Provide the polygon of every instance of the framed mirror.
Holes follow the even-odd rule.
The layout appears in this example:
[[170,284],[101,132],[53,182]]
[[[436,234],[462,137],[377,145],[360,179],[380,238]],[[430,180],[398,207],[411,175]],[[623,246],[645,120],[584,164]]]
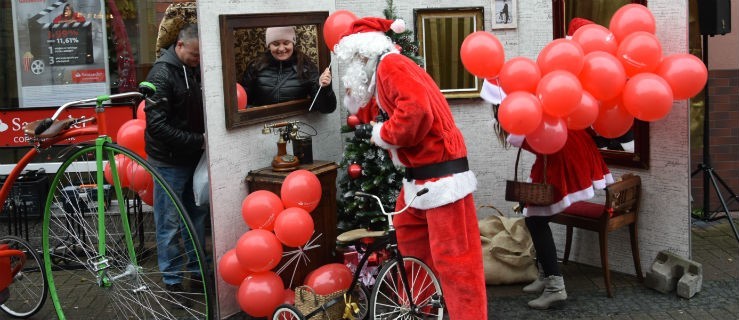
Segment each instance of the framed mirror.
[[265,31],[268,27],[295,26],[296,39],[295,48],[305,54],[318,66],[318,70],[323,70],[329,66],[330,54],[322,36],[323,32],[323,25],[328,16],[328,11],[317,12],[276,13],[219,15],[219,22],[222,48],[224,103],[227,129],[285,118],[306,113],[311,103],[307,98],[287,101],[279,103],[259,106],[250,106],[240,109],[237,100],[237,84],[242,78],[250,62],[266,52]]
[[[630,132],[621,137],[614,139],[608,139],[596,136],[594,138],[600,149],[604,159],[610,165],[614,165],[646,169],[649,167],[649,123],[635,119],[633,126]],[[626,4],[633,3],[647,5],[647,0],[552,0],[553,7],[553,32],[554,38],[564,38],[570,21],[575,17],[585,18],[608,28],[611,16],[621,7]]]

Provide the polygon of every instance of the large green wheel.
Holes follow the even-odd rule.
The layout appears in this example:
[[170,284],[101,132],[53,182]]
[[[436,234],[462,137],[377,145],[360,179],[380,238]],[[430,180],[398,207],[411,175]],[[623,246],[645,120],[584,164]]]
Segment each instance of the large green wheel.
[[[99,138],[95,145],[83,145],[74,147],[59,168],[52,182],[44,213],[43,238],[44,261],[52,300],[60,319],[213,319],[213,291],[202,244],[194,236],[192,224],[182,204],[152,166],[133,152]],[[153,184],[159,184],[177,209],[183,236],[179,237],[181,269],[183,289],[165,288],[157,260],[156,232],[152,209],[148,204],[140,205],[139,199],[146,199],[153,185],[121,186],[121,179],[128,171],[149,174]],[[186,272],[184,265],[189,254],[197,257],[198,273]],[[127,170],[117,167],[129,159],[130,163],[139,165],[143,170]],[[116,164],[116,156],[129,158]],[[109,173],[110,181],[105,181],[104,172]]]

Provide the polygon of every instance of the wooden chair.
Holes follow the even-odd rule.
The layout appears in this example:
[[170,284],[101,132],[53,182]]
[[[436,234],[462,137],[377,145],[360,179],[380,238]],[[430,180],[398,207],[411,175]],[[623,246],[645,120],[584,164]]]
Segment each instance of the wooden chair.
[[608,233],[625,226],[629,226],[630,240],[634,265],[637,277],[640,282],[644,280],[641,268],[638,244],[637,226],[639,206],[641,191],[641,181],[639,176],[631,174],[624,174],[620,180],[606,187],[606,199],[605,204],[601,204],[583,201],[577,202],[573,204],[561,213],[554,216],[551,222],[566,225],[566,243],[564,253],[563,264],[568,262],[572,241],[573,227],[598,232],[599,236],[600,254],[604,279],[608,297],[613,298],[608,257]]

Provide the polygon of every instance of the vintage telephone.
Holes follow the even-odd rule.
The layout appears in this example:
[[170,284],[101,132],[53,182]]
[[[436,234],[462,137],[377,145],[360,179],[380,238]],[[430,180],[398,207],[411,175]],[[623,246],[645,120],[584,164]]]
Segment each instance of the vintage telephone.
[[287,153],[287,141],[293,141],[299,137],[299,129],[300,121],[285,121],[269,124],[264,124],[264,128],[262,130],[262,134],[274,134],[278,135],[277,148],[277,154],[271,163],[273,170],[278,172],[295,170],[300,163],[299,159],[294,155]]

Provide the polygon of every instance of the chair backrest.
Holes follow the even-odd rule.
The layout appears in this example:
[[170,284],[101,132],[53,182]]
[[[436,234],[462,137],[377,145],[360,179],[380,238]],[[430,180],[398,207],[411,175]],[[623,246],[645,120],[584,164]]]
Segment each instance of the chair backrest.
[[620,180],[610,185],[606,189],[606,198],[605,209],[614,216],[621,215],[627,213],[638,213],[641,191],[641,180],[638,175],[628,174],[624,174]]

